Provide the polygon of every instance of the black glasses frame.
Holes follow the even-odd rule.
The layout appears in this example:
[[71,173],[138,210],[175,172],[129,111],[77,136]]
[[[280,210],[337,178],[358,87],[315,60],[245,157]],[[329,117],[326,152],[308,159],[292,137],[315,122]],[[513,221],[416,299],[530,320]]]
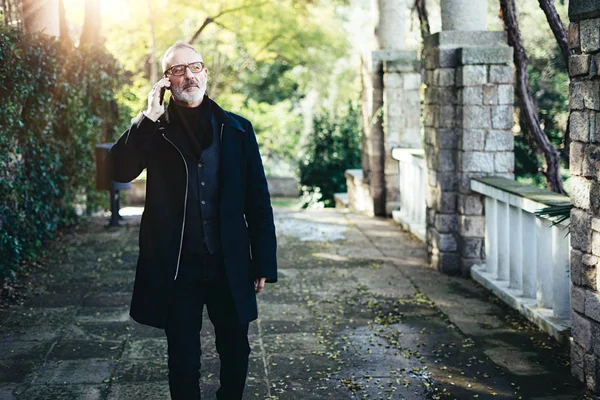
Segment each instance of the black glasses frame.
[[[205,64],[201,61],[197,61],[199,62],[194,62],[187,64],[180,64],[174,65],[170,67],[164,71],[164,76],[171,75],[176,76],[180,76],[185,75],[186,69],[191,65],[201,64],[202,68],[197,72],[195,72],[190,69],[193,73],[198,73],[204,70]],[[172,72],[172,69],[177,67],[181,67],[183,66],[185,67],[182,72],[181,74],[176,74]]]

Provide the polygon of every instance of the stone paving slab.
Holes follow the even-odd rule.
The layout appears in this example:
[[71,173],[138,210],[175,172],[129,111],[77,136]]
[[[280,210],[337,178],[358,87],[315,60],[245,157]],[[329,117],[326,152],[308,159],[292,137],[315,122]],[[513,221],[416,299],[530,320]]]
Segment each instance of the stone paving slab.
[[73,360],[68,360],[48,360],[37,370],[31,382],[33,385],[48,385],[89,384],[100,384],[109,379],[116,366],[115,360],[93,359],[87,359],[83,360],[79,359]]
[[108,392],[107,399],[110,400],[135,399],[160,400],[168,399],[170,398],[168,386],[163,380],[158,382],[136,382],[116,383],[112,384]]
[[[570,375],[567,350],[540,332],[471,280],[443,275],[427,267],[425,246],[389,220],[331,210],[302,211],[296,208],[276,209],[280,272],[278,284],[269,284],[259,296],[259,319],[250,325],[251,359],[245,399],[551,399],[564,400],[592,398]],[[131,321],[128,311],[135,270],[139,218],[130,217],[122,229],[105,229],[105,219],[89,218],[53,244],[43,267],[31,274],[27,296],[22,304],[0,309],[0,399],[33,399],[148,400],[169,398],[166,339],[163,332]],[[218,384],[219,359],[214,347],[214,330],[204,314],[205,322],[201,335],[203,352],[201,385],[204,399],[214,399]]]
[[59,385],[47,384],[41,385],[32,385],[23,390],[18,389],[11,395],[15,397],[7,397],[7,399],[24,399],[47,400],[69,400],[73,399],[90,400],[99,400],[104,398],[105,387],[101,385],[89,385],[71,384],[67,385],[61,384]]

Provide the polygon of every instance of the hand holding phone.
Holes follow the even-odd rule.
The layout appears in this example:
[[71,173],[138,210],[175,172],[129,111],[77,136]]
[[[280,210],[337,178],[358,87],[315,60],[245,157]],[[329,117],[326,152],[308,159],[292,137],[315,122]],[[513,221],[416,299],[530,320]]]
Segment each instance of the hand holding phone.
[[148,97],[148,109],[144,114],[149,118],[155,121],[163,114],[165,110],[163,105],[164,101],[164,97],[165,91],[169,89],[170,85],[170,81],[167,77],[163,77],[162,79],[155,84],[153,88]]

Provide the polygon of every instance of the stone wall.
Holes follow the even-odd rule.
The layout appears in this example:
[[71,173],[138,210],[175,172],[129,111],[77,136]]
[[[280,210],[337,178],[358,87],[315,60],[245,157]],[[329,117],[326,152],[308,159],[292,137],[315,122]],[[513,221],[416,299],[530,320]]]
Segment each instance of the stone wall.
[[[420,64],[415,51],[397,50],[379,50],[371,52],[371,74],[363,74],[363,80],[371,78],[370,89],[363,93],[362,105],[363,131],[362,174],[355,184],[356,171],[347,172],[348,188],[350,208],[370,214],[391,216],[393,211],[399,209],[400,202],[398,162],[392,158],[392,149],[397,148],[422,148],[422,142],[420,122],[421,108],[421,98],[420,93],[421,83]],[[383,143],[378,138],[377,133],[383,131]],[[378,186],[382,181],[383,187]]]
[[267,176],[267,181],[269,192],[271,197],[282,197],[297,198],[300,192],[299,189],[299,183],[297,177],[285,177]]
[[399,178],[398,161],[392,157],[392,149],[397,148],[422,148],[422,143],[420,123],[421,105],[420,91],[421,81],[420,69],[416,51],[394,51],[383,64],[384,100],[384,133],[385,137],[384,148],[384,168],[386,191],[386,215],[392,215],[392,211],[399,209],[400,203]]
[[597,271],[600,253],[600,147],[600,3],[592,0],[572,0],[569,7],[569,47],[576,53],[569,58],[570,90],[570,129],[572,142],[570,146],[570,164],[572,188],[571,199],[574,208],[571,214],[571,301],[573,310],[572,327],[571,365],[573,375],[585,383],[590,390],[600,393],[600,297]]
[[459,230],[457,245],[461,272],[467,275],[471,266],[485,259],[484,248],[485,224],[483,196],[472,192],[470,183],[472,178],[491,176],[513,179],[514,163],[513,109],[514,93],[513,85],[512,48],[506,45],[466,47],[459,49],[457,55],[458,67],[456,71],[457,103],[457,162],[458,190],[456,200]]
[[426,239],[432,266],[442,271],[450,273],[467,273],[471,265],[483,260],[484,218],[483,200],[480,196],[471,193],[470,180],[475,177],[496,176],[511,178],[514,164],[512,128],[513,123],[512,48],[506,46],[503,32],[469,32],[443,31],[431,36],[425,44],[426,59],[425,92],[425,147],[428,182],[426,188]]
[[371,198],[369,185],[364,182],[363,177],[363,173],[361,169],[348,169],[345,173],[348,195],[348,208],[354,211],[373,216],[374,214],[372,196]]

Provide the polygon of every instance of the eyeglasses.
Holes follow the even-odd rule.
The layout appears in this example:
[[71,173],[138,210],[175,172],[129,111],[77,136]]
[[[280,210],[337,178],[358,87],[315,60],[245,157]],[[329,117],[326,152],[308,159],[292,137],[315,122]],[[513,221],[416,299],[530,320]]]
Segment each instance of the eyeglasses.
[[192,73],[198,73],[204,70],[204,63],[200,61],[199,62],[195,62],[188,64],[180,64],[172,66],[165,71],[164,73],[165,77],[167,75],[181,76],[185,74],[187,68],[189,68]]

